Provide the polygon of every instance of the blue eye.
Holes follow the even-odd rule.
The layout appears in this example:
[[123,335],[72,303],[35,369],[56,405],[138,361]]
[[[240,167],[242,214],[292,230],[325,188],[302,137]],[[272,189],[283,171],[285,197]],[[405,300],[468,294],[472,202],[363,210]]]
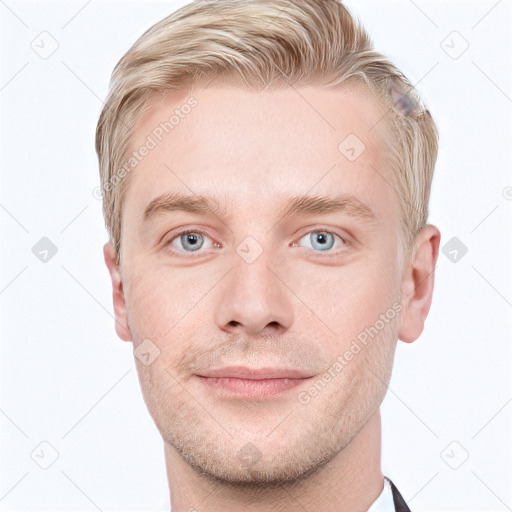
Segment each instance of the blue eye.
[[332,248],[334,244],[334,238],[331,233],[323,232],[314,232],[309,234],[312,245],[314,248],[318,248],[321,250],[326,250]]
[[326,251],[333,248],[335,244],[337,238],[341,241],[342,245],[346,245],[346,242],[337,235],[333,233],[326,231],[312,231],[301,238],[299,242],[305,238],[310,243],[309,247],[317,250],[321,252]]
[[[191,229],[177,234],[166,245],[171,245],[176,253],[185,253],[204,252],[204,249],[208,249],[212,247],[222,247],[217,243],[213,243],[210,237],[204,231],[197,229]],[[294,241],[291,246],[301,245],[315,250],[315,252],[328,252],[327,256],[334,256],[339,255],[339,251],[331,251],[336,245],[336,238],[340,243],[341,248],[349,244],[345,240],[338,235],[329,231],[316,230],[308,233],[299,239],[298,243]]]
[[209,239],[207,235],[197,230],[191,230],[180,233],[173,238],[169,243],[180,252],[195,252],[201,250],[205,245],[205,241]]
[[194,233],[190,232],[191,233],[180,234],[180,240],[184,248],[189,248],[193,251],[200,249],[204,243],[204,238],[202,234],[198,233]]

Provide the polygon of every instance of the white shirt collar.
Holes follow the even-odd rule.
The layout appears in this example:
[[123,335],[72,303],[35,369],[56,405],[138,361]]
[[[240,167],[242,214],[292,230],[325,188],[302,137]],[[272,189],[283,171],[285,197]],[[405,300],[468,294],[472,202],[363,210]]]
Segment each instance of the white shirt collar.
[[373,503],[367,512],[395,512],[394,501],[391,486],[387,477],[384,476],[384,487],[381,493]]

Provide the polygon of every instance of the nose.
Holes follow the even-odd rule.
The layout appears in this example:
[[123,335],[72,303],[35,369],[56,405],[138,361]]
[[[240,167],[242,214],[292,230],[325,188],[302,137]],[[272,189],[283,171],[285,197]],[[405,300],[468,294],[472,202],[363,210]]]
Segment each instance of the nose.
[[283,334],[293,323],[293,306],[291,293],[282,282],[278,270],[274,269],[275,265],[269,266],[269,258],[264,252],[256,260],[249,263],[235,253],[233,261],[234,265],[217,290],[217,301],[215,313],[215,320],[220,329],[231,334],[259,335],[270,334]]

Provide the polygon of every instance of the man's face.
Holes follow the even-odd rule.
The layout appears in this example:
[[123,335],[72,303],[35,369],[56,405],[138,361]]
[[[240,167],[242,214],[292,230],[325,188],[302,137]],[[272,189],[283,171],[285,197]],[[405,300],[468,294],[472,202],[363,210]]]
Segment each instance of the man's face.
[[[389,382],[399,326],[398,302],[401,286],[399,247],[399,207],[385,159],[387,148],[382,109],[361,90],[341,88],[292,88],[256,94],[244,89],[214,85],[195,91],[196,107],[182,109],[189,95],[169,92],[161,101],[155,98],[151,108],[138,125],[130,148],[139,149],[150,135],[158,143],[128,176],[129,182],[122,213],[122,277],[127,323],[135,349],[150,354],[136,363],[145,402],[164,440],[193,467],[231,482],[286,480],[306,474],[334,457],[378,409]],[[247,381],[205,378],[210,372],[233,366],[280,369],[299,370],[302,380]],[[215,200],[215,210],[192,211],[167,207],[144,213],[154,199],[166,193]],[[291,197],[344,198],[344,208],[308,208],[285,215]],[[177,110],[182,113],[172,130],[158,141],[154,130]]]

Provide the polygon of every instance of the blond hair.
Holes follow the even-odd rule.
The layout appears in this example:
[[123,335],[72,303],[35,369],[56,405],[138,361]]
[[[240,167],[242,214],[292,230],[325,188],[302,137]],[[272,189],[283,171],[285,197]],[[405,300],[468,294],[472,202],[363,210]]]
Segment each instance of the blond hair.
[[98,155],[105,224],[116,253],[116,262],[120,264],[121,248],[121,211],[128,180],[128,170],[121,165],[127,157],[133,132],[141,115],[148,108],[150,96],[156,91],[183,90],[211,77],[221,76],[235,80],[254,91],[280,83],[286,86],[331,86],[347,82],[360,83],[382,100],[389,110],[385,121],[392,128],[393,138],[388,157],[394,179],[393,183],[401,208],[401,230],[403,246],[407,248],[427,221],[430,190],[438,148],[438,133],[429,111],[422,107],[411,83],[385,56],[375,51],[367,33],[339,0],[195,0],[157,23],[144,32],[117,64],[112,74],[108,96],[98,122],[96,133],[96,150]]

